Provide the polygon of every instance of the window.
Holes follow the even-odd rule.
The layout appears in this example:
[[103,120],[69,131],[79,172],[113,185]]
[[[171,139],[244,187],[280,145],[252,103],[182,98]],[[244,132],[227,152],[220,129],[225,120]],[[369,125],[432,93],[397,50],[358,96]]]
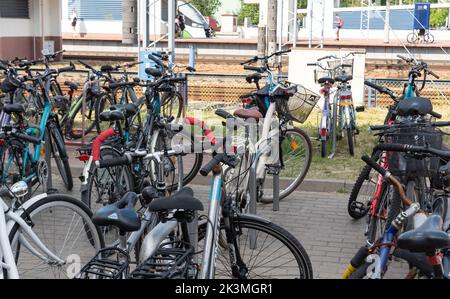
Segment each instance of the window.
[[68,18],[71,19],[73,10],[75,10],[78,18],[85,20],[113,20],[122,21],[122,0],[94,0],[96,1],[88,0],[68,0],[68,9],[69,13]]
[[29,18],[29,5],[28,0],[0,0],[0,17],[5,18]]

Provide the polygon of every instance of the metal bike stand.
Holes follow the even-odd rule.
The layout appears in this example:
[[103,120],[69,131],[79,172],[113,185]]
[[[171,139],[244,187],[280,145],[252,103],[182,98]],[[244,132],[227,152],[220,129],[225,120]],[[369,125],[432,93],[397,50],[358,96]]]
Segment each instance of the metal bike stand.
[[273,211],[279,211],[279,193],[280,189],[279,182],[279,174],[274,174],[273,177]]

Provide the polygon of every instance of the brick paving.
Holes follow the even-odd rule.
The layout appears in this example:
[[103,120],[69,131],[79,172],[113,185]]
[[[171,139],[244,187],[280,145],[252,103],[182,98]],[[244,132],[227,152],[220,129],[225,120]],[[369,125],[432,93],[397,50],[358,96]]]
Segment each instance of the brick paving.
[[[279,211],[274,212],[271,205],[258,204],[257,213],[261,216],[268,218],[289,231],[297,237],[308,253],[312,262],[315,278],[327,279],[338,278],[345,268],[348,262],[359,247],[365,243],[364,235],[365,223],[364,219],[357,221],[351,219],[347,214],[347,204],[348,194],[307,192],[296,191],[281,202]],[[77,177],[79,173],[76,169],[74,173],[74,187],[71,192],[67,192],[58,178],[54,178],[54,187],[60,191],[79,198],[80,194],[79,189],[80,183]],[[407,271],[406,265],[396,262],[391,264],[386,278],[402,278]],[[208,206],[207,202],[209,194],[209,186],[201,185],[193,185],[196,196],[205,203],[205,210]]]

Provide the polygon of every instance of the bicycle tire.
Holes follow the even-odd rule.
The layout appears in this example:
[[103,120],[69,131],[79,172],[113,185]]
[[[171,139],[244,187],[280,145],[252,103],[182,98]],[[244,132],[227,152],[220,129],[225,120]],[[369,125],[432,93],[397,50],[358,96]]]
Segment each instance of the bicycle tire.
[[[280,154],[283,156],[284,167],[279,174],[280,178],[286,177],[286,172],[282,172],[285,170],[297,171],[300,168],[300,172],[290,184],[283,190],[280,189],[279,199],[282,200],[296,190],[303,181],[308,171],[311,164],[312,156],[312,146],[311,141],[307,133],[299,128],[291,128],[286,130],[283,142],[290,139],[285,137],[291,134],[299,136],[303,141],[303,145],[305,149],[305,158],[302,167],[297,167],[299,165],[294,165],[294,163],[289,163],[289,160],[286,160],[283,151],[283,143],[281,146],[281,150]],[[260,201],[263,203],[273,203],[273,195],[265,195],[263,190],[263,196],[260,197]],[[299,148],[298,143],[293,149],[293,143],[287,144],[295,151]],[[263,182],[262,187],[265,186]],[[265,194],[271,194],[266,192],[265,192]]]
[[430,33],[425,33],[424,38],[425,43],[433,43],[434,41],[434,36]]
[[415,44],[417,42],[418,36],[416,33],[409,33],[407,36],[407,42],[410,43]]
[[73,186],[73,180],[69,163],[69,160],[65,146],[64,140],[62,135],[56,124],[51,124],[48,128],[48,133],[50,133],[50,141],[52,153],[54,159],[64,184],[67,190],[72,190]]
[[[109,94],[102,94],[96,101],[94,105],[95,113],[95,122],[94,122],[97,133],[98,134],[102,133],[101,132],[109,127],[109,123],[108,122],[107,126],[102,128],[101,123],[102,125],[102,123],[99,118],[100,114],[105,111],[108,111],[109,109],[112,105],[116,104],[115,99],[109,96]],[[107,122],[102,122],[105,123]]]
[[350,126],[348,129],[347,127],[347,135],[349,151],[350,155],[353,156],[355,155],[354,140],[355,136],[354,135],[353,130]]
[[[56,194],[49,195],[39,200],[26,209],[22,214],[23,220],[29,215],[33,222],[33,230],[39,237],[38,229],[42,226],[43,231],[47,231],[43,236],[50,237],[54,236],[55,240],[48,248],[59,255],[61,257],[64,249],[56,250],[57,243],[63,241],[63,245],[72,243],[66,239],[72,234],[67,234],[65,239],[59,235],[59,230],[67,228],[70,229],[73,224],[80,225],[80,233],[74,235],[76,237],[72,244],[74,247],[75,243],[80,246],[84,245],[84,249],[73,252],[69,252],[62,258],[69,263],[71,257],[75,259],[77,255],[80,259],[78,266],[73,264],[75,268],[79,267],[79,269],[94,256],[99,249],[104,248],[104,242],[99,229],[91,220],[92,214],[88,207],[78,200],[66,195]],[[21,251],[22,246],[17,242],[20,231],[17,222],[12,228],[9,235],[9,239],[12,246],[18,267],[19,272],[23,269],[19,259],[27,253]],[[43,210],[49,206],[49,213],[44,217],[57,217],[57,221],[45,221],[41,224],[36,215]],[[74,213],[72,217],[59,217],[58,210],[62,207],[68,208]],[[36,266],[37,277],[24,277],[22,274],[21,278],[38,278],[42,279],[45,272]],[[81,221],[71,222],[69,226],[64,225],[62,221],[67,220],[68,222],[72,221],[75,214],[80,215]],[[87,237],[87,242],[80,241],[81,236]],[[53,231],[50,226],[52,223],[56,226]],[[74,268],[71,274],[78,274]],[[65,271],[69,271],[70,263]],[[53,270],[59,269],[53,265]],[[53,274],[52,270],[47,272]],[[54,234],[48,233],[51,230]],[[87,249],[93,252],[86,252]],[[81,233],[84,230],[86,234]],[[44,244],[47,242],[41,240]]]
[[321,140],[321,157],[324,158],[326,157],[326,153],[327,151],[326,146],[327,148],[326,144],[326,140]]
[[[242,214],[232,219],[235,230],[243,236],[245,229],[254,230],[258,238],[258,232],[264,232],[280,242],[283,246],[272,246],[270,249],[269,246],[264,247],[265,242],[261,246],[261,250],[264,254],[266,258],[264,266],[268,267],[267,264],[273,261],[275,257],[283,258],[283,247],[286,247],[295,259],[291,262],[284,261],[284,264],[273,266],[279,272],[286,265],[299,270],[299,278],[304,279],[313,279],[313,268],[309,257],[306,251],[298,239],[285,229],[278,225],[268,220],[258,217]],[[220,273],[220,264],[228,268],[225,264],[229,257],[229,252],[225,247],[227,243],[219,241],[219,246],[216,253],[216,279]],[[252,250],[247,248],[247,237],[244,242],[237,241],[239,253],[244,259],[248,250]],[[206,223],[199,224],[199,242],[200,247],[206,232]],[[220,233],[220,237],[225,237],[225,227],[222,220]],[[231,267],[228,269],[223,269],[229,274],[231,274]],[[257,258],[254,258],[252,267],[256,265]],[[250,255],[250,258],[257,256],[253,253],[254,249]],[[279,249],[272,253],[269,250],[275,248]],[[268,278],[259,276],[257,279]],[[253,271],[249,268],[249,274]],[[220,257],[223,252],[223,259]],[[250,275],[250,279],[255,278]],[[268,256],[271,260],[267,261]],[[292,265],[296,262],[295,266]]]
[[167,118],[174,117],[174,119],[179,120],[181,117],[183,110],[183,99],[181,95],[177,92],[176,92],[172,94],[170,92],[163,94],[161,101],[161,109],[163,117]]

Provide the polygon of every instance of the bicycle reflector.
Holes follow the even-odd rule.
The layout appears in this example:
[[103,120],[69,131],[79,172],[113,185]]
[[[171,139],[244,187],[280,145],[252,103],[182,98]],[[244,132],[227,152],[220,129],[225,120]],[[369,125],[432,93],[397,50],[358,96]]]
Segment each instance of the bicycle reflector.
[[84,154],[79,155],[77,158],[79,161],[85,162],[89,160],[90,156],[91,155]]
[[242,98],[241,101],[242,103],[247,104],[252,102],[252,99],[250,98]]
[[326,128],[322,128],[321,131],[321,135],[322,137],[326,137],[327,131],[327,129]]

